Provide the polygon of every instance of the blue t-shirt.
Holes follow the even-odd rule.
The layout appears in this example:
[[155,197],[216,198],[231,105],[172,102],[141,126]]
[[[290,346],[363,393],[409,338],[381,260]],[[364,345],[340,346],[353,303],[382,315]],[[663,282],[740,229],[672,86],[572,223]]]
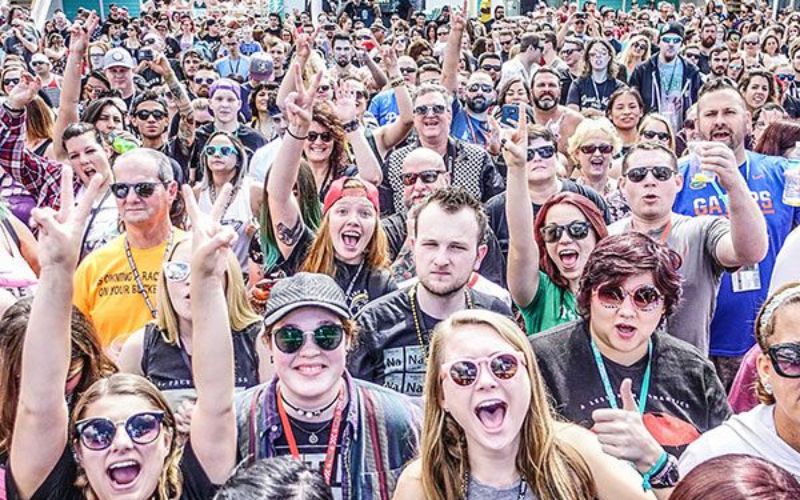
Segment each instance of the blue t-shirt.
[[382,126],[393,122],[397,119],[399,112],[395,95],[393,89],[387,89],[374,96],[368,108],[369,112],[377,119],[379,125]]
[[488,121],[482,121],[470,116],[461,105],[458,99],[453,99],[452,111],[451,136],[469,143],[480,145],[485,145],[487,141],[487,135],[489,131]]
[[[787,166],[785,158],[767,156],[748,151],[749,171],[747,162],[739,167],[766,220],[769,240],[767,256],[758,265],[759,289],[734,292],[733,274],[724,272],[719,291],[716,310],[711,325],[710,354],[721,356],[741,356],[755,343],[754,330],[754,320],[761,305],[766,298],[776,257],[786,237],[795,225],[800,224],[800,209],[785,205],[782,200],[784,187],[784,171]],[[689,216],[710,215],[728,216],[727,205],[720,195],[726,193],[717,183],[705,185],[701,188],[692,187],[688,174],[688,163],[684,162],[679,167],[684,177],[684,187],[677,195],[672,211]]]

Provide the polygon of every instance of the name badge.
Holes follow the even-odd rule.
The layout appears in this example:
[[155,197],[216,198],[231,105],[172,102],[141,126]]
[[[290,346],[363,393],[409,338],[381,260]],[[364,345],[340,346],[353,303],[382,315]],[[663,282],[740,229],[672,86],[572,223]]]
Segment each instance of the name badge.
[[744,267],[732,274],[732,288],[734,292],[746,292],[758,290],[761,288],[761,283],[758,264]]

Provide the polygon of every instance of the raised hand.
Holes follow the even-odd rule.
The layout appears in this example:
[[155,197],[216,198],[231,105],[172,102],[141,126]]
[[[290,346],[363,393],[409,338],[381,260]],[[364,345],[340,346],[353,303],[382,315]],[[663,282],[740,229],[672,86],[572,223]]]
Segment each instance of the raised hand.
[[467,14],[468,4],[467,0],[465,0],[463,4],[462,9],[454,12],[451,16],[452,29],[455,31],[459,31],[463,32],[466,28],[466,18]]
[[12,89],[7,98],[7,103],[10,108],[18,110],[24,109],[36,96],[41,88],[42,83],[39,77],[34,77],[28,73],[23,71],[20,78],[20,83]]
[[354,90],[347,81],[336,87],[336,97],[334,109],[337,115],[343,123],[347,123],[357,118],[356,100]]
[[526,111],[523,105],[518,105],[519,113],[519,119],[516,129],[512,129],[498,128],[500,136],[500,143],[505,161],[509,168],[524,168],[527,162],[528,135],[527,124],[527,116]]
[[233,190],[230,184],[226,183],[213,205],[209,215],[201,211],[191,188],[187,183],[181,187],[192,227],[193,256],[191,265],[193,277],[201,278],[217,278],[222,279],[227,266],[227,257],[237,237],[236,232],[229,226],[224,226],[220,222]]
[[385,46],[381,48],[382,60],[384,66],[387,71],[387,74],[392,75],[399,73],[398,67],[397,46],[397,41],[395,40],[389,48]]
[[99,17],[93,10],[87,18],[85,22],[77,22],[73,23],[69,30],[70,36],[70,42],[69,49],[71,53],[74,52],[80,54],[85,53],[88,49],[89,44],[91,40],[91,36],[97,28],[99,21]]
[[31,218],[35,226],[39,228],[39,261],[43,270],[47,267],[65,269],[71,273],[77,265],[85,225],[93,204],[99,197],[103,181],[100,176],[93,176],[80,202],[75,207],[73,188],[73,169],[65,164],[62,168],[60,208],[56,211],[49,207],[34,209],[31,214]]
[[299,33],[296,37],[296,57],[303,67],[311,54],[312,47],[321,28],[317,27],[313,34]]
[[288,77],[295,77],[295,85],[296,91],[289,94],[286,99],[285,104],[285,112],[289,125],[294,127],[296,132],[298,128],[303,134],[310,124],[312,117],[312,112],[314,100],[322,77],[322,72],[317,73],[312,80],[310,88],[306,88],[302,78],[302,68],[298,65],[294,65],[294,74]]

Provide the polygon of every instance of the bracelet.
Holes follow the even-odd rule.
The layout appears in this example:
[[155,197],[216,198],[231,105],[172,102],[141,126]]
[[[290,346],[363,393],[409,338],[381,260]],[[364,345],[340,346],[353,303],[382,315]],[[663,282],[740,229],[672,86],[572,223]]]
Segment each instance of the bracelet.
[[346,133],[350,133],[356,131],[360,126],[360,124],[357,119],[348,122],[343,125],[343,128]]
[[290,127],[286,127],[286,133],[291,137],[297,140],[302,141],[306,140],[308,137],[308,135],[304,136],[298,136],[293,134]]
[[389,82],[391,87],[392,88],[396,88],[405,85],[405,81],[403,77],[399,77],[395,78]]
[[649,480],[660,471],[666,465],[668,458],[668,454],[662,450],[662,452],[658,459],[649,470],[642,474],[643,481],[642,486],[645,492],[649,491],[653,488]]

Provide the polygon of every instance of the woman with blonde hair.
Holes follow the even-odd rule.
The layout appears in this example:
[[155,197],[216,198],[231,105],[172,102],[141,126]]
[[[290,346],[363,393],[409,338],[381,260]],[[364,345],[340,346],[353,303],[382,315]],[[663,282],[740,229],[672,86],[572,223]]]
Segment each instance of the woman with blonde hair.
[[665,116],[658,113],[649,113],[641,121],[638,131],[641,142],[651,142],[659,144],[676,153],[676,141],[674,132],[669,120]]
[[640,64],[650,59],[651,55],[650,46],[650,42],[646,36],[638,34],[633,36],[629,39],[627,44],[618,57],[617,62],[627,70],[627,75],[631,75],[636,67]]
[[575,167],[572,176],[580,184],[590,187],[604,198],[616,189],[616,181],[609,176],[612,166],[612,160],[620,151],[622,147],[622,142],[613,124],[606,118],[598,118],[590,120],[584,120],[578,126],[568,142],[568,154],[573,160]]
[[508,498],[548,500],[597,498],[604,499],[653,498],[652,493],[645,492],[633,469],[603,452],[597,439],[587,430],[558,421],[549,405],[539,369],[528,339],[513,321],[499,314],[483,310],[465,310],[456,313],[437,325],[431,341],[424,393],[425,412],[421,438],[420,458],[407,467],[401,476],[394,496],[395,500],[414,499],[441,500],[491,498]]

